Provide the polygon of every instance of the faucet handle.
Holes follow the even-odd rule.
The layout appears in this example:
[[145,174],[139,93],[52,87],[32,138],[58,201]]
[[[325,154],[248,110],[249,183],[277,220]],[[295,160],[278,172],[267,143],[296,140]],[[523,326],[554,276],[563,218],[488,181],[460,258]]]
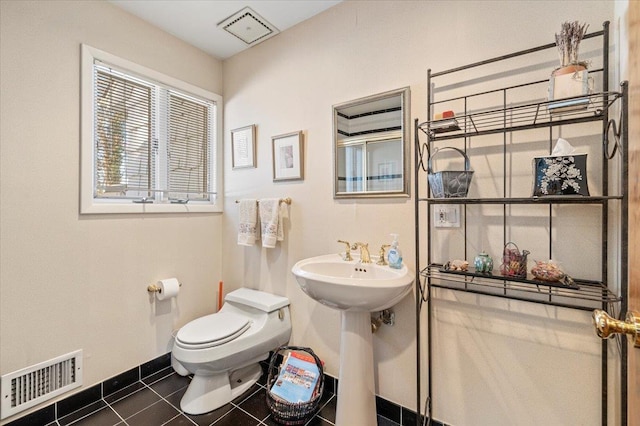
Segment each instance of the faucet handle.
[[390,247],[390,244],[383,244],[380,248],[379,257],[378,261],[375,263],[378,265],[386,266],[388,264],[385,258],[385,250]]
[[344,252],[343,260],[348,261],[352,261],[353,259],[350,252],[351,248],[351,244],[347,241],[341,240],[337,240],[338,243],[342,243],[346,245],[345,254]]

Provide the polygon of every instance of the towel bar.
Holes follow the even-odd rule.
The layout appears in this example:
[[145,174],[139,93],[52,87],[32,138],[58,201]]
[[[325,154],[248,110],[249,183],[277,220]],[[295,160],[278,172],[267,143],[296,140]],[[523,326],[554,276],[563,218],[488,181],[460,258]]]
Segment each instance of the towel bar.
[[[289,205],[291,204],[292,200],[290,197],[286,197],[288,198],[279,199],[280,203],[285,203]],[[241,201],[239,200],[235,200],[235,203],[239,203]],[[257,203],[259,203],[259,200],[257,200]]]

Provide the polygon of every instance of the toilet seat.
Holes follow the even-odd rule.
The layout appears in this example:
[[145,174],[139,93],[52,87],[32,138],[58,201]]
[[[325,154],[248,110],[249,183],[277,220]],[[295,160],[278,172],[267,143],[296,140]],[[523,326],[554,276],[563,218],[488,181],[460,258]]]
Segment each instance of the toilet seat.
[[184,348],[193,349],[202,349],[217,346],[228,342],[237,338],[249,329],[251,325],[251,321],[247,318],[230,312],[221,312],[196,319],[190,322],[180,329],[176,336],[176,344]]

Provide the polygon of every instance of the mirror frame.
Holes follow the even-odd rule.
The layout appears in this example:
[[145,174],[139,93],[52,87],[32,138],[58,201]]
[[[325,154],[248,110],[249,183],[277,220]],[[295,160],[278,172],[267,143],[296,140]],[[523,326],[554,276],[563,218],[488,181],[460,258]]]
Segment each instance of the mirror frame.
[[[332,106],[333,124],[333,181],[334,179],[333,191],[334,199],[381,198],[399,198],[397,197],[409,198],[410,194],[409,190],[410,186],[410,113],[409,109],[410,103],[410,86],[372,95],[358,99],[337,104]],[[401,135],[402,153],[401,157],[403,178],[402,189],[398,190],[390,191],[350,192],[339,191],[338,170],[338,116],[337,111],[344,108],[357,106],[379,100],[397,96],[401,96],[401,129],[399,132]],[[388,130],[372,134],[371,140],[378,138],[383,134],[389,134]]]

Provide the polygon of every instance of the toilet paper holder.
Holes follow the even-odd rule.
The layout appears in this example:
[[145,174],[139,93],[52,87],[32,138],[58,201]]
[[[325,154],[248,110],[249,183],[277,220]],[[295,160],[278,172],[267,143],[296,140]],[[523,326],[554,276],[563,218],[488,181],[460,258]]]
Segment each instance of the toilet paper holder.
[[[148,293],[161,293],[162,291],[162,290],[158,285],[154,284],[150,284],[147,288]],[[179,283],[179,287],[182,287],[182,283],[180,281]]]

